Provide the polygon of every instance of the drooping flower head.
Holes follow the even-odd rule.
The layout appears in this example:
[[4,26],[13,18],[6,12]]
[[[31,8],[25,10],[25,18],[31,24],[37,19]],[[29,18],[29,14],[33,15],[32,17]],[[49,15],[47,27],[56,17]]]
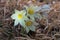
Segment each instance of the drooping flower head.
[[41,10],[42,13],[44,17],[44,18],[48,16],[48,12],[49,13],[51,9],[50,4],[46,4],[42,5],[40,12]]

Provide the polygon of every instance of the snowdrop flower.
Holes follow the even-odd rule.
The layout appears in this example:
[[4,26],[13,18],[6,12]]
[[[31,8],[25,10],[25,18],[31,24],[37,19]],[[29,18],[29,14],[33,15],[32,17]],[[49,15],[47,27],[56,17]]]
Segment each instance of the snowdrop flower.
[[41,8],[41,10],[39,11],[41,11],[43,15],[42,15],[45,20],[46,18],[47,25],[45,29],[48,28],[48,13],[50,12],[51,8],[50,9],[50,4],[44,4]]
[[49,12],[50,12],[51,8],[50,9],[50,4],[45,4],[39,7],[40,9],[41,7],[40,12],[42,12],[42,15],[45,17],[47,17]]
[[49,13],[51,9],[49,4],[45,4],[41,7],[41,11],[47,13]]
[[29,19],[25,16],[26,12],[25,10],[20,11],[16,10],[15,9],[15,13],[10,17],[15,20],[14,25],[15,27],[19,22],[21,26],[22,24],[22,26],[25,25],[24,19],[25,20]]
[[23,6],[25,7],[27,12],[27,16],[31,17],[30,18],[30,19],[35,20],[35,16],[37,18],[41,18],[41,15],[38,13],[36,13],[40,10],[38,8],[40,7],[32,5],[31,5],[29,6]]
[[[30,20],[26,20],[28,21],[25,21],[25,26],[24,24],[25,28],[25,29],[27,33],[31,30],[31,31],[35,31],[36,27],[34,26],[39,25],[34,21]],[[35,25],[35,23],[36,23],[36,24]]]

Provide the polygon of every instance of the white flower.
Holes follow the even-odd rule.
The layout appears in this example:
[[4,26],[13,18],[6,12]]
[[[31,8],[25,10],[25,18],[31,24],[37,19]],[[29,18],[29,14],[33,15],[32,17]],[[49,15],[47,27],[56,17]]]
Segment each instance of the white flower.
[[41,11],[42,12],[49,13],[51,9],[49,4],[44,4],[41,8],[40,12]]
[[30,19],[35,20],[35,18],[42,18],[40,14],[37,12],[41,9],[37,9],[40,7],[32,5],[31,5],[29,6],[23,6],[26,8],[27,12],[27,16],[31,17],[30,18]]
[[[35,31],[36,28],[36,25],[38,25],[38,23],[35,22],[35,21],[32,21],[32,20],[27,20],[27,21],[25,21],[25,25],[24,26],[25,26],[25,29],[27,33],[31,30],[31,31]],[[35,24],[36,23],[36,24]]]
[[48,16],[48,12],[49,13],[51,9],[50,4],[45,4],[41,6],[39,6],[40,12],[42,12],[42,14],[44,18]]
[[20,11],[16,10],[15,9],[15,13],[10,17],[15,20],[14,25],[15,27],[19,22],[21,26],[22,24],[22,26],[25,25],[24,19],[25,20],[29,19],[25,16],[26,12],[25,10]]

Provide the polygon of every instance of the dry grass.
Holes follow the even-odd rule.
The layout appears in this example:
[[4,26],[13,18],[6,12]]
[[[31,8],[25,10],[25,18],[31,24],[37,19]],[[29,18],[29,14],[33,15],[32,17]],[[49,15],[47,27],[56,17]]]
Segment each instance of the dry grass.
[[[28,34],[23,34],[19,31],[21,31],[21,29],[20,25],[19,25],[15,27],[13,26],[14,22],[15,21],[10,18],[10,17],[12,14],[15,8],[16,9],[21,10],[23,5],[29,5],[28,2],[28,0],[24,0],[26,1],[22,0],[23,1],[18,0],[0,0],[0,40],[53,40],[51,39],[57,40],[58,39],[59,40],[60,34],[60,2],[57,1],[56,4],[52,4],[51,7],[53,8],[50,12],[48,16],[48,22],[49,20],[48,25],[48,27],[45,31],[44,28],[46,27],[46,23],[44,19],[43,19],[37,22],[40,22],[40,26],[39,24],[36,30],[36,32],[32,32],[31,30]],[[33,0],[32,4],[37,5],[35,4],[40,5],[40,3],[38,3],[34,0]],[[50,0],[49,2],[51,2]],[[53,5],[54,5],[54,6],[53,7]]]

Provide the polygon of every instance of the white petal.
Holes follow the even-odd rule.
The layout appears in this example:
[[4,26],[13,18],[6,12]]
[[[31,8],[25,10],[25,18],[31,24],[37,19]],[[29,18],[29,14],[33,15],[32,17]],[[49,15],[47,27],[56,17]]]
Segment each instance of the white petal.
[[15,14],[19,14],[23,13],[24,16],[26,13],[26,11],[24,10],[18,11],[20,10],[15,10]]
[[18,25],[19,21],[17,20],[15,20],[14,25],[14,26]]
[[17,14],[14,14],[10,17],[13,19],[17,19]]
[[35,20],[34,16],[30,16],[31,20],[34,20],[35,22]]
[[24,19],[25,20],[29,20],[27,16],[24,16],[23,20]]
[[31,26],[28,28],[32,31],[35,31],[36,27],[35,29],[35,26]]
[[34,10],[36,11],[34,12],[37,12],[42,9],[41,5],[40,7],[36,7]]
[[28,15],[30,14],[26,15],[29,16],[31,20],[34,20],[35,21],[34,15]]
[[19,23],[20,21],[21,26],[25,28],[25,24],[24,20],[20,20]]
[[42,8],[47,9],[51,8],[49,7],[51,6],[46,4],[42,6]]
[[42,12],[46,11],[50,11],[50,5],[44,4],[46,5],[43,5],[41,10]]
[[39,6],[37,6],[32,7],[34,8],[35,11],[38,7]]
[[27,33],[30,31],[28,27],[25,27]]
[[50,11],[50,9],[42,9],[41,12],[46,12]]
[[26,10],[22,10],[21,12],[20,10],[20,14],[26,15],[24,14],[26,14]]
[[21,12],[20,11],[15,9],[15,13],[17,14]]

